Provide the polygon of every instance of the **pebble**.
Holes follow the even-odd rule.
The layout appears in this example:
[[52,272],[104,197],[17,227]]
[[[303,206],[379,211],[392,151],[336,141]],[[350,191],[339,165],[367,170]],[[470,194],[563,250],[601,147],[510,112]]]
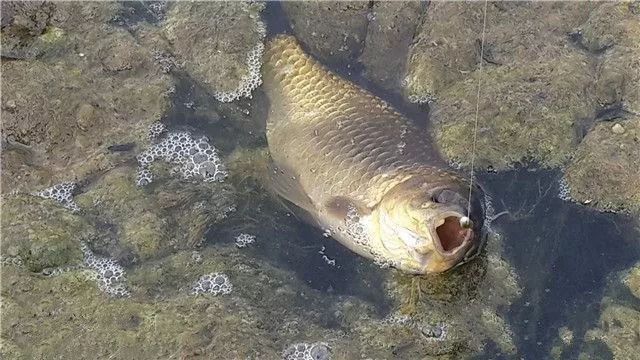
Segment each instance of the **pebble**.
[[624,127],[620,124],[614,124],[612,128],[612,132],[615,134],[623,134],[625,131]]

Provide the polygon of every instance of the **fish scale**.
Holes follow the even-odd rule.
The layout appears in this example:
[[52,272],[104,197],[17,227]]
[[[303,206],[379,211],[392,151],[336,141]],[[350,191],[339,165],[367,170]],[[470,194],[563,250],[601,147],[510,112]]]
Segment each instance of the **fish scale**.
[[293,36],[279,35],[267,45],[263,70],[264,90],[270,101],[266,132],[271,159],[271,173],[265,184],[275,193],[297,207],[288,207],[303,219],[318,227],[356,253],[372,259],[381,266],[391,266],[413,273],[442,272],[471,258],[483,244],[484,207],[481,200],[483,193],[479,186],[473,193],[474,199],[467,200],[469,183],[445,164],[431,145],[425,132],[383,100],[333,73],[304,52]]
[[265,54],[264,71],[265,89],[272,104],[266,131],[273,160],[297,171],[300,184],[312,200],[322,203],[330,196],[337,194],[348,196],[368,204],[376,204],[388,189],[417,173],[428,172],[437,173],[444,164],[426,140],[427,135],[381,99],[332,73],[303,51],[294,38],[287,36],[278,36],[271,41]]

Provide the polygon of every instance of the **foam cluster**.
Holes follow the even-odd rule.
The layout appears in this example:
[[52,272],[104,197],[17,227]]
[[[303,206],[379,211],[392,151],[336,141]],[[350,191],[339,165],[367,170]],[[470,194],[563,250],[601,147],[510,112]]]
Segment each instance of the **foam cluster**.
[[52,199],[73,212],[78,212],[80,209],[78,205],[74,202],[73,198],[73,194],[78,184],[71,182],[62,182],[64,183],[57,184],[51,187],[35,193],[34,195],[47,199]]
[[157,121],[156,121],[149,126],[148,132],[148,136],[149,140],[154,141],[160,138],[167,130],[166,125],[161,122]]
[[220,273],[212,273],[201,276],[192,286],[191,294],[196,295],[203,294],[224,295],[229,294],[233,291],[233,286],[230,280],[226,274]]
[[89,275],[90,279],[96,281],[100,290],[114,297],[128,297],[130,293],[125,284],[126,280],[124,268],[117,263],[114,259],[96,256],[85,244],[82,244],[82,249],[84,256],[83,263],[87,270],[90,270]]
[[330,347],[325,343],[319,342],[317,343],[298,343],[291,345],[284,350],[282,354],[282,360],[331,360],[331,352]]
[[24,264],[22,258],[18,256],[7,256],[0,254],[0,265],[5,266],[9,266],[22,267]]
[[434,96],[430,95],[417,95],[413,94],[408,96],[408,98],[409,102],[419,104],[429,104],[435,101],[436,99]]
[[[155,160],[161,160],[177,166],[172,169],[172,173],[178,173],[185,179],[201,179],[205,181],[223,181],[228,174],[226,168],[218,155],[217,149],[209,144],[206,137],[193,138],[188,132],[181,131],[177,132],[170,132],[161,138],[156,138],[164,132],[158,125],[151,125],[158,127],[153,132],[157,141],[148,149],[137,156],[139,165],[136,182],[137,186],[144,186],[150,184],[153,180],[153,175],[149,167]],[[150,128],[150,137],[152,132]]]
[[561,200],[568,201],[572,201],[572,199],[570,193],[570,188],[565,178],[564,177],[560,179],[559,184],[559,189],[558,196]]
[[153,52],[153,57],[155,62],[160,68],[162,72],[166,74],[171,72],[175,68],[178,66],[173,56],[161,51],[157,50]]
[[255,242],[256,236],[243,233],[240,233],[235,239],[235,243],[238,248],[243,248],[252,243]]
[[161,0],[163,1],[150,1],[146,3],[148,11],[159,21],[161,21],[165,19],[166,15],[167,1],[165,0]]
[[256,24],[257,31],[260,36],[260,41],[251,49],[247,55],[246,63],[247,67],[247,74],[241,78],[237,88],[235,90],[226,92],[220,91],[214,92],[213,95],[218,101],[225,102],[231,102],[241,97],[246,97],[251,98],[251,92],[262,84],[262,80],[260,71],[264,49],[263,39],[266,35],[266,27],[264,23],[258,20]]

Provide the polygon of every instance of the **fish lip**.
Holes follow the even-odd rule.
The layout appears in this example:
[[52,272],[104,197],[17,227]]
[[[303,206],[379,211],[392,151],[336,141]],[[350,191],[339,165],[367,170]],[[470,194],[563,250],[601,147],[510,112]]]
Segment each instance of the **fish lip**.
[[447,217],[453,217],[460,218],[466,216],[456,211],[446,211],[439,214],[439,216],[433,219],[429,228],[434,247],[441,256],[448,259],[458,258],[458,257],[462,258],[471,245],[474,234],[473,228],[467,230],[465,237],[460,245],[453,249],[448,251],[443,248],[440,238],[437,232],[437,229]]

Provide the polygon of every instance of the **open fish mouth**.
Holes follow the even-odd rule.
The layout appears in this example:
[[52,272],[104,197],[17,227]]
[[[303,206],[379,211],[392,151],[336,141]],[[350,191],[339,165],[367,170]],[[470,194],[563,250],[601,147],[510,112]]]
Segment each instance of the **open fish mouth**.
[[444,213],[441,217],[436,220],[431,228],[431,234],[434,241],[435,248],[445,257],[455,257],[459,255],[467,249],[471,243],[474,233],[472,228],[466,228],[460,223],[463,216],[454,212],[449,213]]

